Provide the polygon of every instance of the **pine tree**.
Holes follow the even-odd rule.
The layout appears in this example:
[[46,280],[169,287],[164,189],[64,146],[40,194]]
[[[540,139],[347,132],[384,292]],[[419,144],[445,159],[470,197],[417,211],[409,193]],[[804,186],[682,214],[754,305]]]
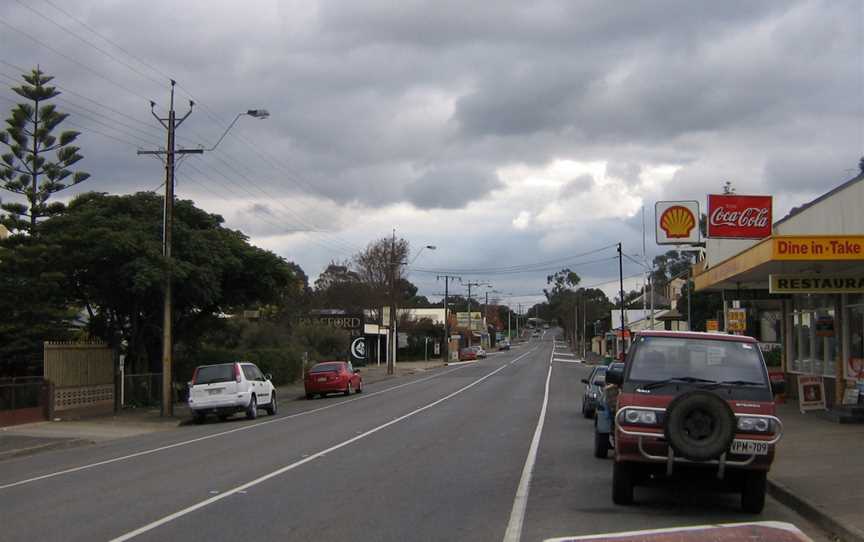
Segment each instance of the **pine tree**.
[[[0,208],[8,213],[0,222],[12,231],[24,231],[35,236],[38,220],[61,212],[65,208],[61,202],[47,203],[52,195],[87,179],[90,174],[78,171],[74,173],[68,169],[83,158],[79,153],[80,149],[72,144],[80,133],[75,131],[63,131],[58,137],[52,134],[69,115],[58,112],[55,105],[46,103],[61,93],[48,84],[54,77],[44,74],[38,67],[28,75],[21,75],[26,83],[11,90],[31,103],[19,103],[11,112],[5,131],[0,131],[0,142],[7,147],[9,152],[2,154],[0,166],[0,187],[25,198],[28,204],[9,202],[0,204]],[[51,160],[47,154],[56,151],[56,160]]]

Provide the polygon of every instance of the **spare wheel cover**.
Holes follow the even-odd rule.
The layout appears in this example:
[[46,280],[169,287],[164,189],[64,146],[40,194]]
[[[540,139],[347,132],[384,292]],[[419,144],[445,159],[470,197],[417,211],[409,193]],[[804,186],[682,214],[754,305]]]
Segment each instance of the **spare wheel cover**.
[[728,451],[734,437],[737,424],[734,414],[726,402],[715,394],[705,391],[691,391],[678,397],[671,402],[667,410],[664,432],[666,438],[676,454],[695,461],[704,461],[719,458],[723,453]]

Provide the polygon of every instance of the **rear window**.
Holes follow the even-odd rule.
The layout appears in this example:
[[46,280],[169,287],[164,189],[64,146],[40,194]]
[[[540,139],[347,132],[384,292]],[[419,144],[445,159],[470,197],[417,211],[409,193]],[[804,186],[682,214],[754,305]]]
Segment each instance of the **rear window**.
[[314,366],[310,369],[310,373],[315,373],[335,371],[339,371],[344,364],[338,363],[325,363]]
[[225,382],[234,380],[234,364],[222,364],[218,365],[202,366],[197,368],[193,381],[193,385],[214,383]]
[[742,380],[767,384],[764,365],[756,344],[730,341],[689,339],[669,337],[644,337],[639,339],[631,364],[628,379],[638,381],[654,381],[672,378],[689,377],[718,381]]

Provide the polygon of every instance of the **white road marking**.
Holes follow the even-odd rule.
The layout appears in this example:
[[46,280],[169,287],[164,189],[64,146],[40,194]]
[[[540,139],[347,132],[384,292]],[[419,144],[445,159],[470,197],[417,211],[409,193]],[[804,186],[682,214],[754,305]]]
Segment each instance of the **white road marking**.
[[573,356],[577,356],[576,355],[575,353],[565,352],[554,352],[555,355]]
[[546,379],[544,397],[538,421],[524,466],[503,540],[507,542],[520,542],[525,514],[528,502],[531,481],[537,456],[548,404],[550,384],[552,369],[552,356],[550,356],[549,366]]
[[[567,363],[581,364],[585,363],[582,360],[572,359],[552,358],[554,359],[552,361]],[[555,355],[559,355],[561,354],[557,354]]]
[[761,522],[751,522],[720,524],[709,524],[690,526],[665,528],[600,534],[545,539],[544,542],[565,542],[618,538],[622,539],[649,538],[648,535],[672,533],[681,533],[695,531],[706,531],[707,534],[718,529],[742,527],[743,526],[760,526],[787,532],[804,535],[795,525],[786,522],[770,521],[763,521]]
[[287,465],[255,479],[168,515],[146,525],[115,538],[110,542],[122,542],[131,539],[216,502],[292,470],[305,464],[367,437],[424,411],[434,407],[462,393],[486,380],[534,351],[530,350],[506,364],[463,387],[443,397],[356,436],[293,463]]
[[172,449],[255,428],[319,412],[357,401],[362,400],[379,395],[445,375],[465,367],[457,367],[431,376],[405,383],[372,393],[366,393],[357,397],[337,402],[321,407],[241,427],[175,443],[155,448],[145,450],[126,455],[62,470],[18,481],[0,485],[0,490],[3,490],[39,481],[114,463],[123,461]]

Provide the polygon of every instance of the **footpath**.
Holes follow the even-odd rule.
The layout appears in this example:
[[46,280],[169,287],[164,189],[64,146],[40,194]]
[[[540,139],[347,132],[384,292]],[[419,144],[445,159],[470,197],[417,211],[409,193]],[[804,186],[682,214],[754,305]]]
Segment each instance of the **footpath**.
[[[174,405],[174,417],[161,418],[159,408],[126,408],[114,414],[83,419],[63,419],[4,427],[0,428],[0,461],[16,457],[53,450],[87,445],[154,432],[174,430],[190,421],[192,416],[184,402]],[[416,374],[444,365],[440,359],[431,361],[397,362],[395,374],[388,375],[384,364],[359,367],[365,385]],[[305,399],[304,385],[300,382],[277,387],[277,390],[283,401]]]
[[803,414],[792,404],[778,404],[778,415],[784,423],[784,434],[779,444],[775,461],[769,474],[769,494],[845,542],[864,542],[864,463],[861,450],[864,445],[864,424],[841,424],[821,418],[814,412]]

